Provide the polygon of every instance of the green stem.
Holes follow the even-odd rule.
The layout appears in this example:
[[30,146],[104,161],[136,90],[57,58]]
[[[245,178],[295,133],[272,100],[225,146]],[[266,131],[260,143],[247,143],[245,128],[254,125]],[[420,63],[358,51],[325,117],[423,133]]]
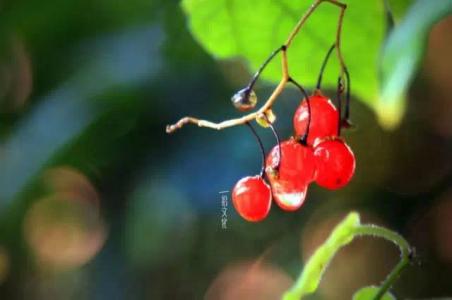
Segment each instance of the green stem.
[[324,272],[338,250],[352,241],[355,234],[355,229],[360,225],[359,214],[352,212],[340,223],[335,227],[330,235],[324,243],[315,251],[306,264],[301,274],[293,286],[293,287],[284,293],[282,300],[299,300],[304,296],[315,292],[319,284]]
[[359,215],[353,211],[340,223],[336,226],[325,242],[315,251],[306,264],[302,272],[292,288],[284,293],[282,300],[299,300],[304,296],[315,292],[319,284],[323,274],[331,261],[339,250],[351,242],[356,236],[369,236],[383,238],[396,244],[399,248],[401,252],[401,260],[383,282],[374,300],[379,300],[388,290],[392,285],[406,265],[409,263],[411,251],[408,242],[399,234],[383,227],[372,225],[364,225],[360,224]]
[[399,247],[401,254],[401,258],[397,265],[393,269],[382,283],[378,292],[375,296],[373,300],[380,300],[385,294],[397,279],[403,270],[410,262],[411,250],[410,246],[406,240],[402,236],[397,233],[383,227],[378,226],[374,225],[360,225],[356,230],[356,235],[362,235],[373,236],[383,238],[394,243]]

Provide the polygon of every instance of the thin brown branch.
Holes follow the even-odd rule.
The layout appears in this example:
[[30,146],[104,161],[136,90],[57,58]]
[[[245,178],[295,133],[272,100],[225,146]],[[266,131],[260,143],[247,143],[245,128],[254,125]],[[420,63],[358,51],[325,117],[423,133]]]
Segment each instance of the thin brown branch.
[[303,15],[295,26],[291,33],[289,35],[286,41],[285,46],[288,48],[291,44],[294,38],[295,38],[299,31],[310,16],[321,3],[327,0],[316,0],[309,8],[307,12]]
[[232,119],[216,123],[205,120],[201,120],[193,117],[185,117],[181,119],[176,123],[172,125],[168,125],[166,128],[166,133],[172,133],[187,124],[190,123],[194,124],[200,127],[205,127],[218,130],[221,130],[225,128],[240,125],[253,120],[260,115],[272,107],[277,98],[282,92],[288,80],[285,78],[283,78],[275,89],[272,94],[263,106],[258,110],[252,113],[246,115],[240,118]]

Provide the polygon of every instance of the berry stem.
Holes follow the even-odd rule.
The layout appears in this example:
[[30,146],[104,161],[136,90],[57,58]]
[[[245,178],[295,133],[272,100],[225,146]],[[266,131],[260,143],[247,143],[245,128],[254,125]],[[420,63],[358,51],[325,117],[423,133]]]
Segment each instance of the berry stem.
[[253,135],[256,139],[258,143],[261,152],[262,158],[262,165],[260,173],[260,177],[263,178],[265,174],[265,150],[262,141],[256,131],[253,127],[249,122],[247,122],[244,124],[248,126],[248,127],[251,131]]
[[[217,123],[188,116],[181,119],[176,123],[171,125],[166,126],[166,133],[172,133],[187,124],[194,124],[200,127],[205,127],[217,130],[221,130],[227,128],[243,124],[251,121],[265,112],[270,109],[284,89],[290,77],[288,65],[287,52],[293,40],[307,20],[320,4],[326,2],[334,5],[340,8],[340,13],[338,19],[335,46],[337,55],[341,68],[341,76],[342,78],[346,68],[340,47],[343,18],[347,5],[336,0],[315,0],[295,26],[289,35],[284,45],[279,48],[276,52],[282,51],[281,59],[282,71],[282,77],[279,83],[264,104],[256,111],[243,116],[239,118],[227,120]],[[264,64],[262,70],[277,53],[273,52]]]
[[259,77],[266,67],[273,59],[278,53],[284,49],[285,49],[285,46],[282,46],[277,49],[273,51],[270,55],[264,62],[260,67],[256,73],[254,75],[247,87],[250,91],[253,88]]
[[347,68],[345,68],[346,82],[346,98],[345,113],[344,120],[348,122],[349,124],[350,114],[350,107],[351,89],[351,84],[350,75]]
[[337,131],[338,129],[337,135],[339,136],[341,135],[342,119],[342,91],[343,87],[342,84],[342,80],[340,76],[338,77],[337,86],[337,96],[338,122],[338,126]]
[[262,115],[262,116],[266,121],[274,136],[276,140],[278,146],[278,150],[279,158],[278,163],[275,170],[279,170],[279,167],[281,163],[282,159],[281,141],[279,135],[273,125],[265,114]]
[[304,96],[307,102],[308,112],[308,122],[305,133],[304,134],[301,138],[300,142],[304,145],[307,145],[307,140],[308,138],[311,121],[311,106],[309,97],[305,89],[297,82],[291,77],[289,78],[289,82],[293,83],[301,92]]
[[343,78],[346,67],[342,54],[341,47],[341,37],[342,31],[343,19],[347,6],[345,3],[341,3],[337,1],[333,0],[325,0],[340,7],[340,12],[337,25],[336,38],[336,46],[337,56],[339,60],[341,71],[340,77]]
[[319,90],[321,89],[321,83],[323,78],[323,74],[325,70],[327,64],[329,60],[329,58],[336,45],[334,44],[333,44],[328,51],[322,63],[322,65],[319,74],[316,86],[316,89]]

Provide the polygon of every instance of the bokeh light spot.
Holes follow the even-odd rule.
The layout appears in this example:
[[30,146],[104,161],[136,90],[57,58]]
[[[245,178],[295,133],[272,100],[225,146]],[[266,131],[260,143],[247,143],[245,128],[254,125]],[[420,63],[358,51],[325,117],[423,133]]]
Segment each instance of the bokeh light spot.
[[76,268],[86,263],[94,257],[102,247],[105,241],[107,232],[106,227],[99,213],[98,198],[94,188],[83,174],[70,168],[63,167],[50,170],[44,174],[44,179],[48,186],[52,188],[52,194],[35,201],[26,214],[24,224],[25,238],[36,258],[39,268],[56,270]]

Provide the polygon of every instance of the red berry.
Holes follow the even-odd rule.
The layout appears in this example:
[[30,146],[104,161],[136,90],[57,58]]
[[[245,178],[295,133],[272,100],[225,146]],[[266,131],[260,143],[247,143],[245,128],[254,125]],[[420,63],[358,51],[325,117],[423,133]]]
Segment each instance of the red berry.
[[300,208],[303,204],[305,200],[307,194],[308,184],[307,185],[294,189],[290,189],[286,187],[280,186],[279,189],[275,187],[276,192],[274,192],[274,198],[277,205],[282,209],[286,211],[294,211]]
[[255,222],[263,220],[269,213],[271,205],[271,191],[269,185],[265,183],[262,177],[258,176],[253,177],[249,176],[239,180],[232,190],[232,198],[233,204],[238,214],[248,221]]
[[355,157],[351,149],[344,141],[339,138],[331,138],[320,141],[314,148],[314,153],[317,164],[317,175],[316,180],[317,184],[325,188],[332,190],[338,189],[348,184],[354,174],[355,166]]
[[[311,110],[311,119],[307,142],[309,145],[313,145],[317,139],[329,136],[336,136],[338,132],[338,121],[339,115],[337,110],[331,101],[326,97],[325,97],[318,92],[317,93],[309,97]],[[305,134],[309,119],[308,103],[304,99],[297,109],[294,116],[293,123],[296,135],[301,137]]]
[[294,139],[290,139],[280,144],[282,158],[280,162],[278,144],[273,148],[267,157],[266,162],[266,173],[272,187],[272,190],[275,201],[282,209],[289,211],[293,211],[299,208],[305,200],[308,184],[314,180],[315,172],[315,160],[312,148],[301,144]]

